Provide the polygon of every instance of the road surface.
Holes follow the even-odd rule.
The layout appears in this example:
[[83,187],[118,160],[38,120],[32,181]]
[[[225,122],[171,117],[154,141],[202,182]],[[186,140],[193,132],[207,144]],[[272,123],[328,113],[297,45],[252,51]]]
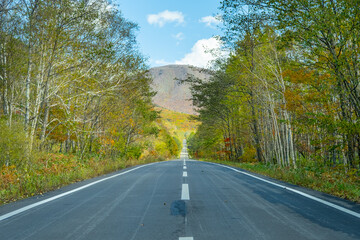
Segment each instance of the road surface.
[[248,239],[327,239],[360,239],[360,209],[358,205],[312,191],[289,185],[272,180],[268,182],[238,170],[214,164],[185,159],[187,155],[183,152],[182,159],[151,164],[124,170],[120,172],[69,186],[39,197],[32,198],[0,207],[0,239],[47,239],[83,239],[166,240],[173,240]]

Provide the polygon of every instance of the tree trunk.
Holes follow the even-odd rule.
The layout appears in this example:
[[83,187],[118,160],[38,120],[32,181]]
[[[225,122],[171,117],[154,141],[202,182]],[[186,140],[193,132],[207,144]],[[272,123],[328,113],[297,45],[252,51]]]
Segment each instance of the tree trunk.
[[[32,40],[30,35],[29,39],[28,48],[28,57],[27,70],[27,74],[25,82],[25,130],[27,130],[30,123],[30,88],[32,69]],[[29,33],[31,36],[32,26],[32,22],[30,19],[29,29]],[[30,145],[30,149],[32,148],[31,143]]]
[[0,77],[3,81],[3,92],[2,96],[3,104],[3,113],[5,116],[9,114],[9,110],[8,91],[8,85],[7,66],[7,57],[6,42],[6,38],[4,38],[4,42],[0,45],[2,46],[0,53],[1,53],[1,59],[2,73],[0,76]]
[[257,117],[255,111],[255,107],[253,101],[252,99],[251,109],[252,121],[252,129],[253,129],[256,152],[257,159],[260,163],[261,162],[263,161],[261,149],[260,142],[260,135],[258,127],[258,122]]

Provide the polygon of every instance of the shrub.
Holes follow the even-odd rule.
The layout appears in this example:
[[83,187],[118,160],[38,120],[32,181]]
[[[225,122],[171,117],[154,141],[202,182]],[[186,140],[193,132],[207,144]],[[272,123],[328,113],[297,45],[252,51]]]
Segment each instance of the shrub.
[[134,146],[129,146],[126,153],[126,157],[131,159],[135,159],[137,160],[139,159],[141,155],[143,150],[141,146],[139,145],[132,145]]
[[23,125],[17,122],[13,122],[11,126],[8,125],[6,120],[0,120],[0,162],[1,166],[4,165],[8,166],[13,165],[19,167],[23,166],[26,161],[28,154],[28,140]]

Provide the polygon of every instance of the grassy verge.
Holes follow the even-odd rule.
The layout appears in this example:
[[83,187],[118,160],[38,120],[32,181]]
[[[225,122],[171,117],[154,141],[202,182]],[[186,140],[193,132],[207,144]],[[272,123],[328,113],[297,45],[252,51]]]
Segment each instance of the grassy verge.
[[99,159],[95,157],[90,157],[80,161],[76,155],[64,154],[54,154],[44,153],[40,155],[38,160],[25,169],[17,170],[14,165],[9,167],[3,166],[0,170],[0,205],[21,199],[44,193],[48,191],[54,190],[66,185],[122,169],[127,167],[158,161],[162,159],[157,158],[148,158],[140,160],[128,160],[118,159],[114,160],[110,159]]
[[226,161],[212,160],[206,159],[206,161],[214,162],[236,167],[260,174],[286,182],[319,191],[355,202],[360,203],[360,176],[354,171],[349,171],[346,173],[342,169],[326,167],[320,168],[308,167],[298,168],[296,169],[280,167],[276,165],[269,165],[258,163],[241,163]]

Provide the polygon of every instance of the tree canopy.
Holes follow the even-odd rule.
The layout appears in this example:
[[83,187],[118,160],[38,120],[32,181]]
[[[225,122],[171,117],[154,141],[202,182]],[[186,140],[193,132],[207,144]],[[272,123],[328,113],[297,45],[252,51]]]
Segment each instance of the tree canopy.
[[222,38],[231,51],[229,58],[215,71],[210,81],[204,83],[192,79],[193,102],[199,109],[199,119],[201,123],[198,132],[189,138],[192,153],[199,156],[228,159],[235,161],[248,161],[255,159],[261,162],[272,163],[295,168],[305,165],[333,166],[344,167],[346,171],[352,168],[360,169],[360,136],[359,113],[360,94],[359,79],[359,50],[360,44],[359,1],[305,0],[286,1],[274,0],[238,0],[232,1],[222,0],[220,9],[225,31]]

